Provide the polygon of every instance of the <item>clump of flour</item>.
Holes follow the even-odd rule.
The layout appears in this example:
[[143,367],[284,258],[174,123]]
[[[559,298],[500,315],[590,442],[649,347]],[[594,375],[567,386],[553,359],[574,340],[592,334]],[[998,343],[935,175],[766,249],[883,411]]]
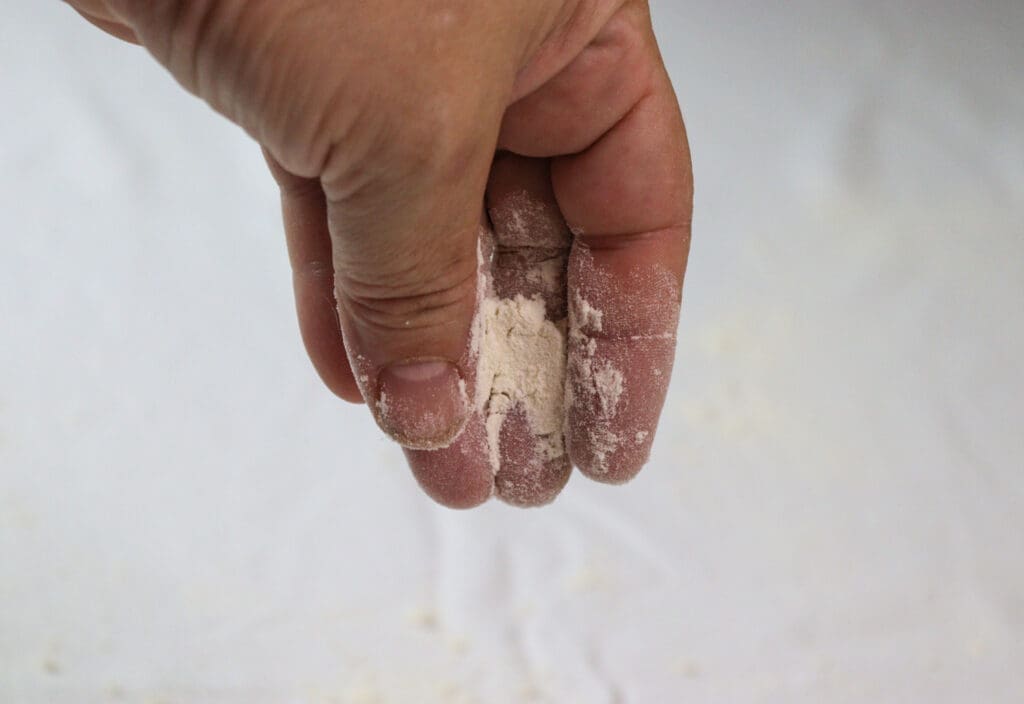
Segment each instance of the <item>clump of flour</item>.
[[594,308],[590,303],[577,293],[575,299],[574,332],[578,333],[582,333],[588,328],[593,332],[600,332],[603,328],[603,311]]
[[545,460],[557,458],[565,454],[562,432],[565,399],[564,390],[566,362],[566,321],[552,321],[547,318],[545,304],[540,295],[529,298],[519,295],[511,299],[499,298],[493,295],[483,295],[480,305],[473,350],[478,354],[475,406],[484,415],[491,468],[496,472],[500,469],[500,431],[508,414],[518,407],[522,409],[537,441],[537,450]]
[[603,313],[577,294],[571,306],[568,319],[550,320],[543,296],[502,298],[495,294],[486,275],[482,275],[472,345],[477,364],[477,373],[474,406],[484,419],[491,468],[497,474],[501,469],[501,429],[509,414],[518,409],[523,412],[533,434],[537,458],[547,461],[565,456],[564,425],[566,410],[576,403],[586,414],[590,447],[598,472],[607,471],[609,458],[623,442],[611,428],[624,393],[623,373],[609,362],[598,358],[596,336],[603,328]]
[[[607,314],[575,292],[567,296],[568,263],[573,240],[560,214],[552,210],[551,205],[524,192],[505,193],[488,211],[495,229],[481,233],[478,255],[479,271],[478,308],[471,341],[476,370],[474,408],[484,423],[489,463],[496,476],[504,474],[525,487],[538,479],[538,464],[547,466],[539,472],[558,473],[557,467],[568,467],[566,432],[583,445],[591,471],[606,473],[613,454],[626,440],[613,432],[623,423],[619,415],[627,395],[622,371],[598,347]],[[515,438],[516,448],[502,448],[502,427],[512,414],[527,421],[530,438]],[[527,467],[502,467],[502,461],[516,456],[524,440],[532,450]],[[577,246],[577,264],[592,269],[587,247]],[[584,276],[588,287],[598,285],[599,278]],[[573,428],[566,428],[567,415],[573,415]],[[504,441],[514,444],[507,432]]]

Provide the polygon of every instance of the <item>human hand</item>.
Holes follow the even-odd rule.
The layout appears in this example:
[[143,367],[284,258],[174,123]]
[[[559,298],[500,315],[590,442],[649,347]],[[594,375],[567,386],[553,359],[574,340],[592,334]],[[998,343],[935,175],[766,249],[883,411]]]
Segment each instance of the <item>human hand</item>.
[[404,445],[412,470],[427,493],[445,505],[467,508],[496,495],[515,505],[536,505],[552,500],[568,480],[573,463],[593,479],[619,484],[635,476],[648,457],[670,377],[692,209],[690,160],[682,121],[642,0],[175,0],[69,0],[74,8],[114,36],[141,43],[189,90],[250,133],[262,146],[281,193],[300,327],[309,356],[327,386],[345,400],[368,402],[381,429]]

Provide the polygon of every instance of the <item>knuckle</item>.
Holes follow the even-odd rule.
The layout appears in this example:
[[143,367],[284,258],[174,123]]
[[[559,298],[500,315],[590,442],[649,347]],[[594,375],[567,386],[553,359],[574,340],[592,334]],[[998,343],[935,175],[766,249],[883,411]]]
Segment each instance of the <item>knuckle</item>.
[[475,261],[457,261],[425,277],[423,268],[413,263],[391,267],[389,271],[376,271],[371,274],[339,274],[336,279],[340,302],[357,321],[366,327],[388,332],[419,330],[444,327],[460,321],[469,314],[475,304],[476,278]]
[[227,3],[216,0],[158,0],[149,3],[139,0],[120,0],[127,9],[128,16],[133,17],[140,26],[147,43],[154,51],[157,57],[187,89],[200,94],[200,69],[203,59],[203,54],[210,46],[218,43],[214,35],[221,25],[218,18]]
[[106,13],[123,20],[143,36],[145,42],[156,58],[166,65],[170,51],[172,32],[183,10],[184,0],[154,0],[150,2],[143,0],[109,0],[105,2],[94,2],[84,3],[87,9],[95,9],[97,5],[102,7]]
[[338,125],[352,113],[351,105],[360,103],[340,64],[336,44],[330,39],[332,16],[325,13],[323,4],[304,0],[284,3],[276,0],[154,0],[150,2],[118,1],[138,8],[132,13],[144,30],[144,40],[181,84],[252,135],[289,171],[308,178],[319,177]]
[[384,94],[370,92],[357,96],[353,119],[331,135],[329,166],[325,170],[325,190],[342,195],[353,192],[357,188],[337,188],[331,186],[356,182],[360,186],[399,183],[448,185],[464,181],[474,165],[488,163],[494,147],[484,135],[486,121],[474,118],[482,113],[474,107],[474,101],[441,86],[433,85],[429,88],[404,83],[392,87]]
[[239,0],[111,0],[110,6],[113,11],[131,24],[147,47],[184,87],[209,102],[218,110],[218,87],[213,83],[222,83],[222,78],[233,71],[231,61],[237,61],[240,37],[246,35],[246,18],[255,13],[265,3],[261,0],[254,0],[249,7]]

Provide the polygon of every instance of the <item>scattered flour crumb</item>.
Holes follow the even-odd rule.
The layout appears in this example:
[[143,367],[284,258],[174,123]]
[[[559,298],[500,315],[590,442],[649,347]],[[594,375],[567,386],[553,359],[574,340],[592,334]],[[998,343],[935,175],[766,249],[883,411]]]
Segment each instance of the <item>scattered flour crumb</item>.
[[362,684],[350,687],[343,693],[342,700],[343,704],[383,704],[384,700],[383,696],[377,687],[367,684]]
[[678,674],[689,679],[697,679],[703,674],[703,670],[700,664],[692,659],[685,658],[678,661],[678,662],[672,669]]
[[595,592],[608,589],[611,585],[611,580],[607,572],[600,564],[592,562],[582,566],[567,578],[565,588],[569,593],[580,594]]
[[434,631],[438,629],[439,625],[438,615],[434,609],[427,607],[421,607],[410,610],[407,614],[407,621],[413,626],[420,629],[428,631]]
[[457,682],[446,681],[439,684],[437,690],[438,695],[441,697],[440,702],[447,704],[476,704],[478,701],[470,692]]
[[542,689],[536,683],[529,683],[522,687],[519,694],[519,700],[523,702],[534,702],[545,701],[545,695]]
[[469,642],[466,637],[459,635],[448,635],[445,640],[447,647],[452,654],[459,656],[465,655],[469,650]]

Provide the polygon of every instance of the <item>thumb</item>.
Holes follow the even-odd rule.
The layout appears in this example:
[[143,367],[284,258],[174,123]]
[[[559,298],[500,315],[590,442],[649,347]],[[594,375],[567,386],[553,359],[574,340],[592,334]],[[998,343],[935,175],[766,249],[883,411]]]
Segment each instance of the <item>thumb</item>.
[[506,100],[515,75],[505,57],[521,53],[519,32],[504,37],[511,46],[477,42],[476,23],[493,24],[486,5],[467,5],[480,10],[442,39],[414,23],[433,18],[434,4],[398,3],[316,3],[275,0],[108,0],[109,6],[183,85],[255,136],[278,162],[296,176],[320,179],[325,198],[339,316],[349,361],[361,392],[385,432],[411,450],[447,447],[463,428],[468,414],[467,386],[472,387],[468,342],[477,289],[477,242],[483,209],[483,196]]
[[359,189],[358,194],[334,199],[325,181],[339,317],[351,366],[362,393],[382,430],[409,449],[435,449],[448,446],[461,433],[469,413],[467,385],[473,385],[469,339],[477,299],[478,238],[481,227],[484,190],[494,145],[483,138],[466,159],[440,157],[438,163],[425,165],[422,159],[392,161],[392,173],[385,182]]

